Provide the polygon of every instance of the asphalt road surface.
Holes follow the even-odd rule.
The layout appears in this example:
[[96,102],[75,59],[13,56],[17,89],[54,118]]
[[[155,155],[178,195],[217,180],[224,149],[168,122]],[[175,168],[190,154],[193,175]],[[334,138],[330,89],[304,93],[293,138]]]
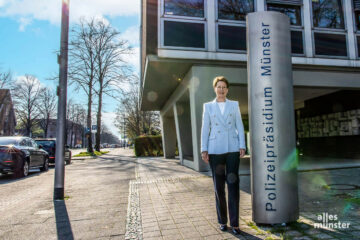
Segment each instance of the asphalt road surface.
[[43,172],[32,170],[27,178],[15,179],[8,175],[0,175],[0,239],[99,239],[124,239],[129,188],[129,181],[135,178],[135,158],[131,157],[133,150],[111,149],[111,152],[97,159],[84,160],[80,161],[74,160],[71,165],[67,165],[65,169],[65,201],[53,201],[54,175],[55,169],[51,166],[48,172]]

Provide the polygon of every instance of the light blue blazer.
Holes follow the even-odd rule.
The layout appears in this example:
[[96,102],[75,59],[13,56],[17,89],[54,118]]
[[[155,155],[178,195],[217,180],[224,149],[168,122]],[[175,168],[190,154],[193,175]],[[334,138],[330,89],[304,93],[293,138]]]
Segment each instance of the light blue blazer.
[[245,144],[244,129],[241,116],[238,102],[226,99],[225,105],[224,114],[222,115],[219,107],[215,99],[210,102],[204,103],[203,108],[203,113],[201,135],[201,152],[208,151],[208,154],[222,154],[230,152],[239,152],[240,149],[245,149]]

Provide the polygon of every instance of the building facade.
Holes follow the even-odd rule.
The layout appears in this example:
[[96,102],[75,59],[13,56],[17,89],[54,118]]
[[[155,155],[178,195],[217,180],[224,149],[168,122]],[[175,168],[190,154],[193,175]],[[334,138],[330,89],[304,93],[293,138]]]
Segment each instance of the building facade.
[[15,133],[16,122],[16,118],[10,90],[8,89],[0,89],[0,136],[13,136]]
[[[360,15],[360,0],[142,0],[141,39],[141,88],[140,101],[141,109],[146,111],[159,110],[161,115],[164,155],[169,158],[174,157],[177,144],[181,163],[198,171],[207,171],[209,167],[200,160],[200,135],[203,103],[212,100],[215,96],[212,87],[213,77],[223,75],[230,81],[229,98],[239,101],[245,128],[248,132],[248,113],[246,31],[246,14],[255,11],[279,11],[289,16],[291,27],[291,43],[296,124],[296,132],[298,147],[302,155],[312,157],[355,158],[360,156],[357,144],[360,140],[359,130],[360,108],[357,103],[360,96]],[[329,152],[329,145],[337,148]]]

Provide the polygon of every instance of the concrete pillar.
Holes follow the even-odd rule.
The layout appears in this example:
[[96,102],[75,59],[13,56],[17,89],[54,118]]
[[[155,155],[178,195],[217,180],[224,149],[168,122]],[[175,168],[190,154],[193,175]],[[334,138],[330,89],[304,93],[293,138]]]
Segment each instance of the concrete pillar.
[[182,165],[185,158],[185,160],[193,161],[193,152],[192,135],[188,133],[190,133],[191,127],[190,104],[189,102],[182,102],[174,104],[174,115],[175,119],[177,136],[178,142],[179,154]]
[[160,120],[162,132],[162,141],[164,156],[166,158],[173,158],[175,157],[176,145],[176,136],[175,121],[173,116],[165,116],[161,115]]

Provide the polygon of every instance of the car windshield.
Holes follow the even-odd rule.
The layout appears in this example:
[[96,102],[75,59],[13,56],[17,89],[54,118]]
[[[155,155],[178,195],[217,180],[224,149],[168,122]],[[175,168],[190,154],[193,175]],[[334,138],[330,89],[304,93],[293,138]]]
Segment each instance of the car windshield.
[[17,144],[17,140],[16,139],[4,138],[0,138],[0,145],[15,145]]
[[39,145],[41,145],[46,148],[54,147],[55,145],[55,141],[47,140],[36,140],[36,143]]

